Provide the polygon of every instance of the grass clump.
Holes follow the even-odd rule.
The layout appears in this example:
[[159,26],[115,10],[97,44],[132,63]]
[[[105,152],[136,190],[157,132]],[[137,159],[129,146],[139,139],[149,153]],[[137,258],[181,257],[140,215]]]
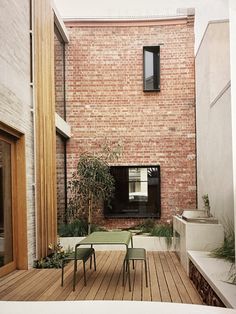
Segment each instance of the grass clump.
[[227,260],[228,261],[232,263],[235,263],[235,236],[234,231],[232,227],[228,227],[225,232],[224,241],[221,247],[217,248],[211,252],[211,256],[214,257]]
[[137,228],[141,230],[142,233],[151,233],[156,224],[154,220],[152,219],[145,219],[143,223],[137,226]]
[[152,229],[150,233],[151,233],[152,236],[165,237],[172,237],[173,235],[173,229],[172,225],[168,224],[156,224],[153,229]]
[[[82,237],[88,235],[88,224],[86,220],[81,219],[77,219],[72,222],[67,224],[63,224],[59,226],[59,228],[58,232],[60,237]],[[91,227],[91,232],[98,231],[105,231],[105,229],[94,224],[92,224]]]
[[235,235],[233,226],[232,226],[228,224],[225,227],[225,232],[224,241],[221,247],[217,248],[211,252],[210,256],[221,259],[223,259],[232,263],[231,268],[228,275],[227,282],[236,285],[236,277],[235,256]]

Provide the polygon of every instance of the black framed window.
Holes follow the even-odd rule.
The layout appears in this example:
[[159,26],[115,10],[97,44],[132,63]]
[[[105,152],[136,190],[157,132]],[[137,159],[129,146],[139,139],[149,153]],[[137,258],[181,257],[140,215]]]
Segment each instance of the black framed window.
[[114,196],[110,202],[105,204],[104,213],[106,217],[155,217],[159,218],[161,213],[160,184],[160,166],[114,166],[109,169],[115,180],[115,191]]
[[150,46],[146,47],[143,47],[143,77],[144,91],[160,91],[160,46]]
[[66,98],[65,77],[65,43],[56,25],[54,25],[54,58],[55,82],[55,108],[56,112],[60,117],[66,121]]

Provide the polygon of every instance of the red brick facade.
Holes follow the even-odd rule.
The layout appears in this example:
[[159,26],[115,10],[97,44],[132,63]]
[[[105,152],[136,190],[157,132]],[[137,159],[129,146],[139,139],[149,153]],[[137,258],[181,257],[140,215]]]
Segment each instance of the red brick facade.
[[[106,138],[113,143],[120,142],[124,150],[118,161],[117,165],[152,165],[159,164],[161,171],[161,219],[166,220],[171,219],[173,213],[178,209],[189,208],[196,208],[195,112],[194,42],[193,18],[187,18],[167,21],[125,22],[66,23],[70,38],[66,53],[67,111],[67,122],[71,125],[73,137],[69,140],[67,161],[68,165],[68,178],[70,178],[80,153],[84,151],[97,151]],[[143,46],[156,46],[161,44],[160,52],[161,74],[161,92],[143,92]],[[102,220],[104,224],[118,227],[124,224],[133,223],[137,220]]]

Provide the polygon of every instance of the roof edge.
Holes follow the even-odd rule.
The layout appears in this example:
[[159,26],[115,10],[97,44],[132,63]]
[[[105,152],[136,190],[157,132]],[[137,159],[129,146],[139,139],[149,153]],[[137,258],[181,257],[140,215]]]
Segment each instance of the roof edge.
[[229,19],[222,19],[218,20],[212,20],[208,21],[207,25],[204,32],[200,42],[198,46],[198,48],[196,52],[195,57],[196,58],[198,54],[202,44],[205,38],[207,32],[210,25],[215,24],[225,23],[229,23]]
[[[63,17],[63,21],[66,22],[114,22],[130,22],[149,21],[159,21],[166,20],[185,19],[191,16],[189,15],[174,15],[172,16],[151,16],[135,17],[131,16],[121,17],[79,17],[81,18],[75,17]],[[193,16],[195,15],[190,15]]]

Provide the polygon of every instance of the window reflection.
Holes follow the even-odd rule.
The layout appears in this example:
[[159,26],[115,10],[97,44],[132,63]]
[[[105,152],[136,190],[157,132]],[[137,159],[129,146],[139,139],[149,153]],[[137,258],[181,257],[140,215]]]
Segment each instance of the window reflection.
[[161,205],[160,198],[160,167],[158,166],[149,167],[119,166],[113,166],[110,170],[115,180],[115,190],[113,199],[107,204],[105,204],[105,216],[126,217],[160,217],[160,209]]
[[130,168],[129,171],[129,201],[142,201],[147,202],[148,198],[148,186],[147,177],[148,179],[147,172],[147,168]]
[[147,91],[159,91],[160,89],[160,48],[159,46],[151,47],[153,46],[149,47],[145,47],[143,48],[144,58],[143,63],[144,61],[144,90]]

